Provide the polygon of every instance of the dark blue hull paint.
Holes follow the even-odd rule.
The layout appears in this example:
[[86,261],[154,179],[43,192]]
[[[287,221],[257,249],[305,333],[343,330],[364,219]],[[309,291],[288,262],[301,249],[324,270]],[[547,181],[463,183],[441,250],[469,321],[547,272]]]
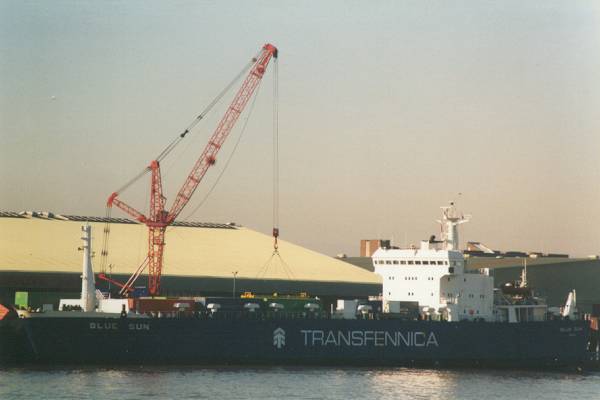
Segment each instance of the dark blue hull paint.
[[217,364],[324,365],[386,365],[536,367],[564,367],[581,365],[588,358],[587,347],[590,326],[584,321],[552,321],[511,324],[505,323],[465,322],[452,323],[442,322],[387,320],[276,319],[270,320],[238,319],[121,319],[99,318],[31,318],[0,322],[0,364],[68,364],[139,365],[184,364],[208,365]]

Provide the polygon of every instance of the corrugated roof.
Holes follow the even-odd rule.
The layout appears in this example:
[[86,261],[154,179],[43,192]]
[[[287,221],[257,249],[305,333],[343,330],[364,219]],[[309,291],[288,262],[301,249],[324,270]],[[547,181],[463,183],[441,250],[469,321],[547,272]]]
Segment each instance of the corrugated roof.
[[496,269],[501,268],[524,267],[524,260],[526,260],[527,266],[548,265],[561,264],[576,263],[588,261],[588,259],[576,258],[554,257],[541,257],[535,258],[525,257],[527,258],[519,257],[501,257],[497,258],[491,257],[480,257],[473,256],[466,258],[466,267],[468,270],[472,270],[484,268],[492,268]]
[[[107,223],[105,222],[124,224],[138,224],[139,222],[126,218],[102,217],[70,215],[55,214],[51,212],[43,211],[22,211],[20,212],[0,211],[0,218],[38,218],[56,220],[64,220],[82,222],[98,222]],[[176,221],[171,225],[175,226],[198,227],[224,229],[234,229],[236,224],[230,223],[226,224],[220,223],[192,222],[182,221]]]
[[[381,283],[379,276],[344,262],[285,241],[280,241],[279,250],[282,260],[273,256],[272,237],[246,228],[227,224],[181,223],[168,229],[166,235],[165,265],[163,274],[181,276],[231,277],[233,271],[238,271],[238,278],[289,279],[320,281],[366,283]],[[66,216],[67,220],[42,218],[22,218],[16,213],[5,213],[7,218],[0,218],[0,270],[43,272],[77,272],[81,270],[82,254],[76,250],[82,243],[80,238],[82,221],[90,221],[93,231],[93,249],[98,257],[94,257],[95,269],[99,269],[99,257],[105,218]],[[112,223],[109,246],[109,262],[113,264],[113,273],[131,274],[143,260],[147,251],[147,227],[129,220]]]
[[25,218],[16,212],[4,211],[0,211],[0,217],[4,217],[21,218]]

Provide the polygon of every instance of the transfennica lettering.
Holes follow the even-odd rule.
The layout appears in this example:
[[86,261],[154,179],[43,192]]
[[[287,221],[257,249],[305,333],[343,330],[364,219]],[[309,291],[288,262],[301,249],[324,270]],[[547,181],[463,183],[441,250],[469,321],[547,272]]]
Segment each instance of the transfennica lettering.
[[353,347],[360,346],[369,346],[422,347],[439,346],[437,338],[434,332],[410,331],[406,332],[394,331],[340,331],[308,330],[301,330],[304,346],[349,346]]

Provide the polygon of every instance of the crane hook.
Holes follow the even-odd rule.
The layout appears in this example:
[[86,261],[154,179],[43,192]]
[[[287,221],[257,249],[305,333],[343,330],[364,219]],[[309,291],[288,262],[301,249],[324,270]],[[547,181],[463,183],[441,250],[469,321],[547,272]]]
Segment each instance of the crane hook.
[[278,243],[279,229],[274,227],[273,229],[274,245],[274,254],[277,253],[278,253]]

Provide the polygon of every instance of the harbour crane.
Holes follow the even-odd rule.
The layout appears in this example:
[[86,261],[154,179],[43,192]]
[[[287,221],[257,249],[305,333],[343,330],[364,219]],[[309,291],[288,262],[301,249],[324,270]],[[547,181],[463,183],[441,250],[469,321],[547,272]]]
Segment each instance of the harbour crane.
[[[107,202],[107,211],[116,206],[139,222],[145,224],[148,228],[148,253],[146,258],[125,284],[120,284],[103,274],[99,274],[99,278],[118,284],[121,288],[121,294],[132,292],[133,284],[145,268],[148,267],[148,291],[151,296],[159,295],[165,245],[165,236],[166,228],[174,222],[188,203],[209,168],[215,164],[217,154],[230,133],[236,122],[261,81],[271,58],[277,59],[278,50],[273,44],[265,44],[258,55],[252,59],[249,72],[211,137],[176,196],[172,205],[168,211],[165,207],[166,199],[163,193],[163,186],[161,177],[160,162],[205,114],[203,113],[187,128],[155,159],[131,182],[150,172],[151,178],[149,213],[146,215],[124,202],[119,196],[123,188],[112,193]],[[208,108],[206,112],[216,103],[217,99]],[[108,252],[103,249],[103,256]]]

